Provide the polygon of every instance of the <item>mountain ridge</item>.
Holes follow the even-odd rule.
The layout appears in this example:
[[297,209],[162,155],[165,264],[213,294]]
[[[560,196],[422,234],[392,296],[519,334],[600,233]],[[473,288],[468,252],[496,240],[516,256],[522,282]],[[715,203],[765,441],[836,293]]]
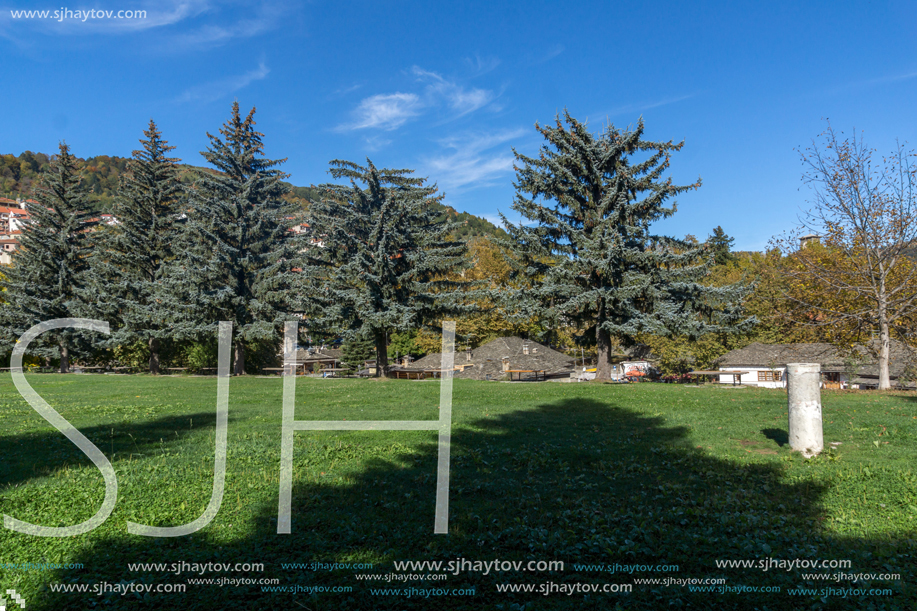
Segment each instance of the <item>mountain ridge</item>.
[[[33,198],[41,175],[50,166],[51,156],[40,152],[25,151],[19,155],[7,154],[0,155],[0,197],[28,199]],[[128,157],[100,155],[93,157],[83,158],[75,157],[81,178],[89,185],[91,202],[96,212],[110,212],[121,175],[127,172]],[[435,204],[442,212],[441,218],[449,217],[453,221],[462,223],[453,236],[461,241],[481,236],[507,237],[504,230],[485,219],[466,212],[461,212],[446,204]],[[286,198],[301,204],[304,208],[308,208],[308,202],[320,196],[316,186],[297,186],[285,181],[290,190]],[[179,179],[186,184],[192,183],[197,172],[217,172],[210,168],[179,163]]]

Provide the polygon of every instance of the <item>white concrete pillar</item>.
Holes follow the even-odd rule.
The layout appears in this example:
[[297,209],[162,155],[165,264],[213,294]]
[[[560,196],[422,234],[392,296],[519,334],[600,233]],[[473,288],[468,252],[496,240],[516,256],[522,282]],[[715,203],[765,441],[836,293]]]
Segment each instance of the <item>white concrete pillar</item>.
[[820,365],[816,363],[789,363],[786,370],[787,374],[789,430],[789,443],[793,450],[802,452],[804,456],[810,457],[823,451],[823,426],[820,396]]

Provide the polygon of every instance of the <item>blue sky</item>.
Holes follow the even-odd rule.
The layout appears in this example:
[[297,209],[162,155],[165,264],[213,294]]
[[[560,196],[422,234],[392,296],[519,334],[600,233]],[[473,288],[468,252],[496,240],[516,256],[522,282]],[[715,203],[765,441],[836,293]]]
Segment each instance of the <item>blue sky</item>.
[[[151,117],[185,162],[203,165],[199,152],[207,146],[206,132],[216,133],[236,99],[245,110],[255,106],[268,157],[289,159],[284,168],[297,186],[326,182],[329,159],[372,160],[379,167],[411,168],[437,182],[453,207],[495,220],[498,208],[511,218],[513,149],[535,155],[542,141],[533,124],[549,122],[565,108],[599,132],[608,122],[622,128],[644,117],[647,139],[686,141],[673,159],[671,177],[684,185],[702,177],[703,187],[679,197],[677,214],[656,227],[662,234],[706,236],[720,224],[742,250],[763,250],[771,236],[792,228],[811,196],[802,184],[799,154],[830,122],[838,131],[864,131],[867,143],[882,153],[892,150],[896,139],[917,143],[914,104],[917,95],[917,5],[912,2],[477,2],[235,2],[126,0],[55,5],[38,1],[2,4],[0,38],[4,57],[0,153],[53,152],[64,138],[77,156],[129,155]],[[147,10],[146,19],[13,19],[11,9]]]

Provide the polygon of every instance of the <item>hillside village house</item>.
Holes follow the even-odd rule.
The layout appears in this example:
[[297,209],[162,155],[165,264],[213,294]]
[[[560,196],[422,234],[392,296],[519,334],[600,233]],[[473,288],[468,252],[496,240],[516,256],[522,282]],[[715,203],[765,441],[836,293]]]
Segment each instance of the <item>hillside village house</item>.
[[[835,346],[825,343],[773,344],[753,343],[747,347],[729,352],[719,360],[719,371],[744,371],[738,382],[744,385],[783,389],[786,385],[786,363],[819,363],[822,375],[822,388],[830,389],[859,388],[874,388],[878,386],[878,364],[874,356],[863,346],[856,347],[856,363],[851,363]],[[889,366],[892,385],[907,386],[909,381],[902,379],[908,369],[917,365],[917,358],[905,344],[892,340]],[[718,377],[721,383],[733,383],[733,375],[722,375]]]
[[12,265],[12,255],[18,247],[22,228],[29,218],[29,214],[25,208],[25,203],[20,200],[12,200],[0,197],[0,265]]

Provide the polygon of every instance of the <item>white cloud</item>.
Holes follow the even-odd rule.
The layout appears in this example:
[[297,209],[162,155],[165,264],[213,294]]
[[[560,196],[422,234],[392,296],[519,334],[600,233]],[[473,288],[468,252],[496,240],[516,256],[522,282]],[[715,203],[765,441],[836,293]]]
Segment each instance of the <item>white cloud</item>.
[[461,116],[483,107],[493,99],[494,95],[492,91],[475,88],[468,90],[459,85],[455,82],[447,80],[437,73],[424,70],[415,65],[411,70],[420,81],[432,81],[426,88],[425,94],[430,104],[444,103]]
[[[424,172],[435,178],[440,187],[452,194],[473,188],[490,185],[512,171],[514,158],[509,146],[501,146],[528,133],[525,129],[517,129],[488,134],[475,134],[445,139],[439,142],[446,149],[451,149],[449,153],[426,159]],[[502,150],[494,151],[498,147]]]
[[256,81],[266,78],[270,70],[262,61],[258,68],[241,75],[232,76],[222,79],[205,83],[189,88],[178,97],[175,101],[179,103],[196,102],[212,102],[241,89]]
[[422,91],[415,93],[403,93],[379,94],[364,98],[353,112],[353,121],[337,126],[339,131],[373,128],[391,131],[396,129],[409,120],[425,112],[438,109],[445,110],[451,119],[459,118],[490,104],[496,96],[492,91],[478,88],[466,88],[436,73],[414,66],[412,72],[419,82],[426,83]]
[[354,112],[355,120],[353,124],[341,126],[342,129],[352,129],[378,128],[385,130],[392,130],[398,128],[409,119],[419,114],[424,104],[417,95],[410,93],[396,93],[392,94],[379,94],[364,99]]

